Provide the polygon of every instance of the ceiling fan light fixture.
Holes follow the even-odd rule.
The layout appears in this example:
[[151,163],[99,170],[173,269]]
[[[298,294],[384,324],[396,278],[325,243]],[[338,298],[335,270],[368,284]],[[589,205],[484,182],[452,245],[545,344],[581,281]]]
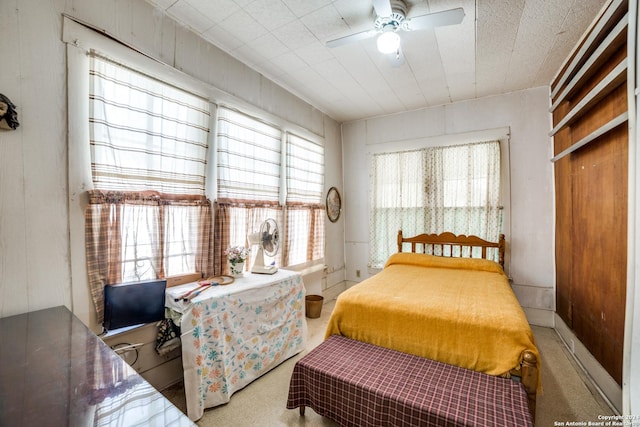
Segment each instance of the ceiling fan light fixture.
[[400,36],[396,32],[392,31],[386,31],[378,36],[377,41],[377,47],[379,51],[384,54],[388,54],[397,52],[399,48],[400,44]]

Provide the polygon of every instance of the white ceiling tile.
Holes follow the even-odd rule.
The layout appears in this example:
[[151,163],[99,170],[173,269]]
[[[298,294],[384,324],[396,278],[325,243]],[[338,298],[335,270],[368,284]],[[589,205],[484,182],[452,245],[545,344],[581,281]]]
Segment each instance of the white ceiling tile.
[[433,29],[442,61],[442,65],[447,79],[451,100],[470,99],[476,96],[475,86],[476,82],[475,78],[476,58],[476,42],[475,9],[467,3],[465,7],[465,16],[461,24],[442,27]]
[[309,65],[293,52],[290,51],[274,58],[269,62],[271,62],[277,65],[290,74],[298,70],[306,71]]
[[272,61],[263,61],[265,62],[254,64],[253,68],[260,73],[266,76],[268,76],[275,81],[281,81],[279,77],[286,74],[286,70],[281,67]]
[[557,30],[554,42],[544,62],[538,71],[535,82],[541,85],[549,84],[557,72],[558,64],[562,64],[567,57],[567,52],[571,52],[575,47],[578,41],[587,28],[591,21],[590,17],[594,10],[598,10],[602,5],[602,0],[583,0],[574,6],[567,14],[561,26]]
[[373,27],[375,18],[375,15],[371,1],[336,0],[333,5],[339,13],[345,23],[354,31],[362,31]]
[[403,100],[387,85],[379,87],[370,87],[368,91],[369,95],[378,101],[381,107],[385,110],[385,114],[389,114],[394,112],[401,111],[406,108],[403,102]]
[[324,41],[333,38],[350,30],[346,23],[341,18],[341,16],[333,5],[327,5],[302,17],[301,20],[306,26],[319,40]]
[[427,102],[420,86],[414,81],[409,80],[400,85],[394,87],[393,90],[403,105],[405,110],[412,110],[427,107]]
[[241,40],[237,38],[234,34],[229,32],[226,28],[221,27],[220,25],[216,25],[207,30],[203,35],[204,38],[208,40],[213,44],[228,52],[230,52],[244,44]]
[[511,61],[514,47],[524,7],[525,0],[513,0],[512,7],[506,8],[495,2],[484,2],[483,7],[478,9],[478,14],[476,36],[476,68],[477,96],[485,96],[491,93],[498,93],[503,90]]
[[443,74],[440,78],[428,78],[417,81],[421,89],[427,105],[430,106],[439,105],[451,102],[449,91],[446,78]]
[[403,33],[401,41],[403,53],[411,68],[416,73],[429,72],[434,66],[439,68],[440,60],[440,54],[436,40],[435,35],[433,31],[417,31],[413,32]]
[[265,62],[267,58],[266,58],[258,51],[251,46],[245,44],[233,50],[230,54],[237,59],[247,65],[255,68],[256,64]]
[[572,4],[565,2],[550,3],[543,0],[528,0],[525,4],[513,50],[512,60],[505,80],[507,89],[517,89],[534,86],[533,82],[555,41],[557,29],[561,27]]
[[179,0],[147,0],[149,3],[163,10],[166,10]]
[[177,2],[167,9],[167,11],[170,15],[175,17],[178,21],[193,29],[197,33],[204,33],[215,24],[213,21],[195,9],[185,0],[177,1]]
[[219,24],[221,28],[225,29],[232,35],[241,41],[247,43],[252,41],[267,33],[267,29],[246,12],[243,10],[238,10],[226,18]]
[[310,44],[318,40],[307,28],[301,21],[296,21],[273,30],[273,34],[284,44],[292,50],[297,49]]
[[286,5],[280,0],[255,0],[246,6],[245,11],[252,16],[255,20],[259,22],[266,28],[270,30],[280,27],[296,19],[296,17]]
[[[261,36],[254,40],[251,44],[252,49],[262,58],[267,59],[271,59],[287,53],[289,50],[286,46],[271,33],[268,33],[262,36]],[[258,62],[263,62],[261,61],[255,61]]]
[[331,0],[282,0],[297,17],[301,17],[331,3]]
[[371,0],[147,0],[183,25],[192,28],[206,39],[275,82],[340,121],[349,120],[469,99],[548,84],[606,0],[407,0],[408,18],[457,7],[464,7],[465,17],[461,25],[405,33],[401,33],[405,64],[394,68],[385,56],[377,52],[375,37],[331,49],[325,47],[326,40],[373,28],[374,13]]
[[200,13],[216,24],[221,22],[226,18],[240,9],[240,7],[232,0],[217,0],[213,2],[209,0],[179,0],[182,2],[186,1],[191,6]]
[[323,43],[315,39],[312,43],[301,47],[294,50],[294,54],[295,53],[309,65],[313,65],[334,58],[332,51],[326,48]]

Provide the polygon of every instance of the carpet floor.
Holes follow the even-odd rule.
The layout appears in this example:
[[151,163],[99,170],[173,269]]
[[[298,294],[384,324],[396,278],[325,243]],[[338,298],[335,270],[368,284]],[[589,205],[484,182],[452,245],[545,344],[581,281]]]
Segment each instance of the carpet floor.
[[[298,410],[286,410],[286,402],[290,377],[295,363],[309,351],[322,342],[329,317],[336,300],[325,302],[320,318],[308,320],[308,338],[306,350],[286,361],[232,396],[229,403],[205,410],[204,416],[196,423],[201,427],[225,426],[232,427],[258,426],[262,427],[281,426],[338,426],[334,422],[315,413],[312,409],[308,408],[304,417],[300,416]],[[597,392],[569,354],[556,332],[549,328],[533,326],[532,328],[542,360],[542,375],[543,393],[537,397],[536,420],[536,427],[544,427],[576,422],[598,421],[598,415],[614,415],[614,413]],[[186,413],[186,406],[183,383],[178,383],[162,392],[173,404]]]

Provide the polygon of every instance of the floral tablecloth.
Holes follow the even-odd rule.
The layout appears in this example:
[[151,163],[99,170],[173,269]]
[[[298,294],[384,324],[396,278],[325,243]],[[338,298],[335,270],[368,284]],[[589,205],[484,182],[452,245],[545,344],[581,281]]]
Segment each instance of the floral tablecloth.
[[197,283],[168,288],[166,294],[166,306],[182,315],[180,320],[187,415],[194,421],[202,417],[204,409],[228,402],[232,394],[289,358],[303,350],[307,334],[307,326],[304,314],[305,288],[300,274],[286,270],[280,270],[272,275],[247,274],[230,285],[209,287],[190,302],[175,301],[176,297],[196,287]]

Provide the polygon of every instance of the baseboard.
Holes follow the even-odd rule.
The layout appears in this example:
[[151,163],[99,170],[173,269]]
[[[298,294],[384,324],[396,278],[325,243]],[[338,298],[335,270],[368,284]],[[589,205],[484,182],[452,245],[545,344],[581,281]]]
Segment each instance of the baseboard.
[[325,303],[333,299],[337,298],[337,296],[345,290],[347,289],[347,286],[345,281],[336,284],[323,290],[322,295],[324,298]]
[[556,313],[554,317],[555,324],[555,328],[568,350],[574,357],[576,361],[583,371],[592,382],[594,386],[603,398],[616,413],[622,414],[622,389],[617,383],[592,355],[585,346],[581,343],[570,329]]
[[554,319],[555,313],[552,311],[544,309],[539,309],[527,307],[523,307],[524,312],[530,325],[552,328],[554,327]]

